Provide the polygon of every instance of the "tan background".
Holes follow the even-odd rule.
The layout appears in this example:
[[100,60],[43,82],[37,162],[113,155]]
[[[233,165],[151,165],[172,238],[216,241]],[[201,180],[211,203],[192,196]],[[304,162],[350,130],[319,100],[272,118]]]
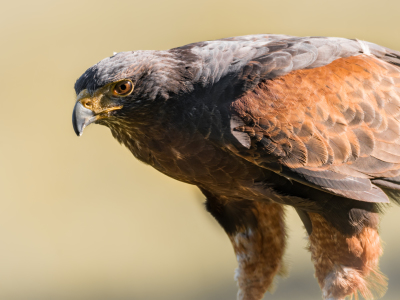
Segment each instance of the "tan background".
[[[31,300],[61,299],[110,300],[137,299],[143,300],[234,299],[236,291],[233,274],[236,263],[228,238],[203,208],[203,198],[195,188],[175,181],[138,162],[111,137],[108,128],[91,125],[80,139],[75,136],[70,122],[74,100],[74,82],[86,68],[116,51],[143,49],[165,49],[203,40],[257,33],[282,33],[296,35],[327,35],[364,39],[400,50],[400,4],[398,0],[360,1],[236,0],[102,1],[84,1],[24,0],[2,2],[0,13],[0,116],[0,299]],[[267,299],[320,299],[304,237],[305,233],[297,216],[289,208],[288,219],[290,237],[286,260],[290,263],[290,278],[279,281],[277,291]],[[382,269],[390,278],[389,291],[384,299],[398,299],[400,274],[399,242],[400,208],[394,207],[385,217],[381,231],[386,244],[385,255],[382,260]]]

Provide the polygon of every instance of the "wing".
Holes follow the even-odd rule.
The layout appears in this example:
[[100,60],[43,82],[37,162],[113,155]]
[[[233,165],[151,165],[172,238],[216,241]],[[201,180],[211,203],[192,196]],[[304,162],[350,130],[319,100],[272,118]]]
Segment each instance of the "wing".
[[[303,184],[351,199],[372,202],[388,202],[388,198],[377,185],[391,189],[400,189],[400,82],[399,53],[383,48],[371,55],[372,44],[364,44],[360,42],[361,52],[369,54],[337,57],[337,51],[332,51],[332,43],[327,44],[326,51],[318,52],[317,59],[329,63],[322,66],[318,63],[307,69],[294,67],[297,63],[293,56],[281,56],[279,64],[270,59],[259,59],[254,62],[249,62],[244,69],[245,79],[256,84],[247,84],[248,88],[245,93],[231,104],[231,130],[236,139],[241,143],[242,147],[227,147],[238,155],[256,164]],[[274,73],[275,66],[287,64],[293,67]],[[310,60],[308,53],[303,60]],[[250,65],[258,65],[256,69]]]
[[204,86],[218,85],[218,90],[226,92],[225,87],[221,83],[222,79],[228,79],[230,86],[234,85],[238,93],[254,89],[260,82],[287,74],[293,71],[304,69],[310,69],[324,66],[339,58],[351,57],[365,52],[370,53],[377,57],[391,60],[395,63],[400,63],[398,56],[390,49],[368,42],[343,38],[327,37],[298,37],[282,35],[262,34],[235,37],[212,41],[200,42],[169,50],[183,60],[187,62],[190,69],[190,75],[193,75],[193,81]]

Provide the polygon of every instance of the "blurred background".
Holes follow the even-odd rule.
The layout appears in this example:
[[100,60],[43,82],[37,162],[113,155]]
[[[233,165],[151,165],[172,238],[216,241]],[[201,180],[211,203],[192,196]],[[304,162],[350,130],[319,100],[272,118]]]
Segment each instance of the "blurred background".
[[[173,180],[142,164],[112,138],[108,129],[97,125],[90,126],[81,138],[77,138],[72,130],[71,115],[75,100],[73,86],[77,78],[91,65],[115,52],[142,49],[166,49],[198,41],[241,35],[261,33],[281,33],[300,36],[309,35],[336,36],[362,39],[400,50],[399,23],[400,2],[396,0],[335,0],[284,0],[280,1],[258,0],[211,0],[193,1],[183,0],[153,1],[24,0],[2,2],[0,16],[0,102],[0,299],[23,300],[48,299],[117,300],[134,299],[144,300],[235,299],[236,287],[233,277],[236,262],[228,237],[203,208],[204,198],[195,188]],[[291,277],[278,280],[275,293],[266,295],[265,299],[321,299],[309,254],[306,250],[305,232],[298,217],[288,208],[289,243],[286,258]],[[389,289],[384,299],[397,299],[400,291],[400,242],[399,238],[400,209],[394,206],[384,217],[381,230],[385,246],[385,254],[381,261],[381,270],[389,276]]]

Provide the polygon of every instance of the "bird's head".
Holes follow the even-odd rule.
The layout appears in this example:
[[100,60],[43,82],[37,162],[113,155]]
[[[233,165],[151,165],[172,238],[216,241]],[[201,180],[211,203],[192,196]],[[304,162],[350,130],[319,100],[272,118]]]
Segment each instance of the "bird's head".
[[120,52],[101,61],[87,70],[76,82],[75,89],[77,96],[72,118],[75,133],[80,136],[86,126],[92,123],[105,125],[113,129],[127,123],[139,123],[150,117],[149,112],[153,111],[173,96],[188,91],[190,87],[187,69],[175,53],[168,51],[136,51],[134,52]]

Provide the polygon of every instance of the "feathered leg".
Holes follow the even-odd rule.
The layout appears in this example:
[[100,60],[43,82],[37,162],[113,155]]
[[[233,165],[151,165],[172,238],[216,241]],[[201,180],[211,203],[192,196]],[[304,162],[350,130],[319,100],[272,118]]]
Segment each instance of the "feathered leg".
[[238,263],[238,267],[235,278],[237,280],[239,288],[237,300],[257,300],[261,299],[272,283],[275,276],[282,268],[282,257],[284,253],[285,245],[285,236],[284,213],[282,205],[278,204],[266,204],[256,203],[258,226],[255,228],[247,228],[233,235],[229,235],[235,251]]
[[233,245],[236,255],[238,263],[238,268],[235,275],[239,288],[237,300],[260,300],[271,285],[275,276],[282,270],[282,257],[285,249],[286,237],[284,219],[284,210],[282,205],[274,203],[260,203],[252,201],[229,201],[221,197],[214,197],[203,191],[207,197],[207,201],[206,205],[208,210],[217,220],[226,231]]
[[324,299],[331,300],[341,300],[348,296],[358,298],[358,292],[366,299],[373,299],[373,292],[379,296],[383,295],[386,289],[386,285],[385,277],[380,273],[378,265],[379,259],[382,253],[379,234],[376,228],[366,226],[358,233],[351,236],[346,236],[342,234],[320,215],[315,213],[309,213],[312,225],[312,232],[309,238],[310,242],[309,248],[316,271],[315,275],[323,292]]

